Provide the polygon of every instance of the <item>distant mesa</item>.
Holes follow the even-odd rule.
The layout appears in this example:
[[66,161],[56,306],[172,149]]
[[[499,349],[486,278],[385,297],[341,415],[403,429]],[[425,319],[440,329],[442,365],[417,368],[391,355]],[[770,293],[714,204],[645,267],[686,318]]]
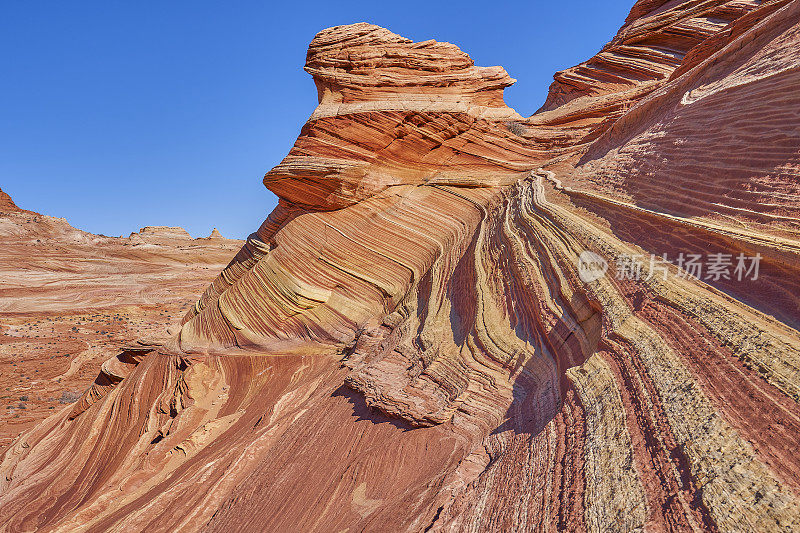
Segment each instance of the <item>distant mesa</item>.
[[[148,226],[141,228],[137,235],[144,237],[167,237],[185,239],[192,239],[191,235],[182,227],[156,226]],[[132,233],[131,236],[135,235],[137,233]]]
[[135,245],[149,244],[152,245],[181,245],[185,244],[189,241],[203,241],[212,240],[229,241],[219,232],[218,228],[214,228],[208,237],[200,237],[196,239],[191,236],[188,231],[181,227],[159,226],[147,226],[142,228],[137,232],[131,233],[128,239]]
[[153,245],[168,245],[180,243],[193,240],[190,234],[184,229],[180,227],[158,226],[147,226],[142,228],[137,232],[131,233],[128,239],[135,245],[142,245],[146,244]]

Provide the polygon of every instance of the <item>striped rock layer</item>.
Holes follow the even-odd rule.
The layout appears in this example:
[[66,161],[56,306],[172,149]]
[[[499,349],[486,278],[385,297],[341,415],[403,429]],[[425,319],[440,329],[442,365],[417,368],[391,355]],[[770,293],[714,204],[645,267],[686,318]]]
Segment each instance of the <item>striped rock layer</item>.
[[[504,105],[501,91],[513,82],[501,67],[479,68],[457,46],[431,41],[416,43],[366,23],[323,30],[310,44],[306,66],[318,88],[320,103],[285,160],[263,178],[281,202],[187,314],[180,333],[162,345],[131,347],[108,362],[82,399],[19,438],[0,463],[0,529],[7,531],[387,531],[800,531],[800,310],[798,306],[800,134],[800,1],[639,0],[617,36],[592,60],[557,74],[543,109],[526,119]],[[680,253],[761,255],[759,279],[694,278],[668,262]],[[577,264],[588,250],[612,266],[632,256],[668,255],[664,263],[642,262],[640,276],[585,276]]]

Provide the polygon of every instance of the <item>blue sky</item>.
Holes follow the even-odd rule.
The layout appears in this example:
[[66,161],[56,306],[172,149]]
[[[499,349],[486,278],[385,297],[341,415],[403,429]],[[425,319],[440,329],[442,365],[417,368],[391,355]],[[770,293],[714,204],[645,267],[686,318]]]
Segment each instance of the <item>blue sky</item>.
[[325,2],[87,1],[4,2],[0,12],[0,46],[4,52],[0,80],[0,185],[21,207],[68,219],[73,226],[96,233],[123,236],[145,225],[180,225],[196,236],[205,236],[216,226],[226,235],[243,238],[256,229],[277,201],[261,184],[262,175],[284,157],[316,103],[316,91],[310,76],[302,71],[307,45],[317,31],[331,26],[367,20],[414,40],[434,39],[456,43],[481,66],[502,65],[518,83],[505,91],[507,103],[523,115],[530,115],[542,104],[554,72],[586,60],[610,40],[627,15],[634,0],[581,1],[459,2]]

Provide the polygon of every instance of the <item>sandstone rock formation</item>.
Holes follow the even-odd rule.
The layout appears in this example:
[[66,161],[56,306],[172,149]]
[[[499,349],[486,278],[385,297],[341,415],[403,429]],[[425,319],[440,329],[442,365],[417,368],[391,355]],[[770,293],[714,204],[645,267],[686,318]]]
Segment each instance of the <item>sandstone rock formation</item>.
[[[792,531],[800,529],[800,415],[800,367],[798,230],[800,1],[640,0],[615,38],[588,62],[558,74],[543,109],[526,119],[504,105],[501,91],[513,81],[500,67],[479,68],[454,45],[430,41],[416,43],[367,23],[324,29],[310,44],[306,67],[318,86],[319,104],[286,159],[263,178],[281,202],[184,318],[179,332],[164,343],[134,346],[109,359],[82,398],[18,439],[0,462],[0,521],[6,530],[487,531]],[[677,258],[699,253],[761,258],[759,277],[693,275]],[[586,277],[581,261],[588,254],[618,270]],[[638,276],[616,275],[635,257]]]
[[164,337],[168,328],[178,328],[180,314],[193,304],[193,299],[227,263],[241,245],[242,241],[222,239],[193,239],[186,234],[163,245],[137,245],[132,239],[103,237],[74,229],[65,220],[18,209],[0,211],[0,454],[23,431],[79,398],[107,358],[117,353],[120,346],[132,344],[140,337]]

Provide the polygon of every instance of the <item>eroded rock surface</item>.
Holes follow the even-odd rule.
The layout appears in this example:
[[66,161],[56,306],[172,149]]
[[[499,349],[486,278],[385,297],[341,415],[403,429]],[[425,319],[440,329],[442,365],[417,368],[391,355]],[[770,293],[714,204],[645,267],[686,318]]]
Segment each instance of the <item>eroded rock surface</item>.
[[[513,81],[500,67],[479,68],[454,45],[432,41],[417,43],[364,23],[322,30],[309,46],[306,67],[318,86],[319,104],[286,159],[263,178],[281,202],[184,318],[180,332],[162,344],[133,346],[108,361],[82,399],[19,438],[0,463],[0,523],[12,530],[527,531],[792,531],[800,528],[800,415],[797,182],[800,171],[800,118],[798,114],[800,1],[638,1],[616,37],[588,62],[557,75],[544,108],[523,119],[502,102],[502,90]],[[759,278],[692,277],[669,261],[679,253],[760,256]],[[639,276],[587,276],[577,265],[587,251],[612,266],[640,256]]]

